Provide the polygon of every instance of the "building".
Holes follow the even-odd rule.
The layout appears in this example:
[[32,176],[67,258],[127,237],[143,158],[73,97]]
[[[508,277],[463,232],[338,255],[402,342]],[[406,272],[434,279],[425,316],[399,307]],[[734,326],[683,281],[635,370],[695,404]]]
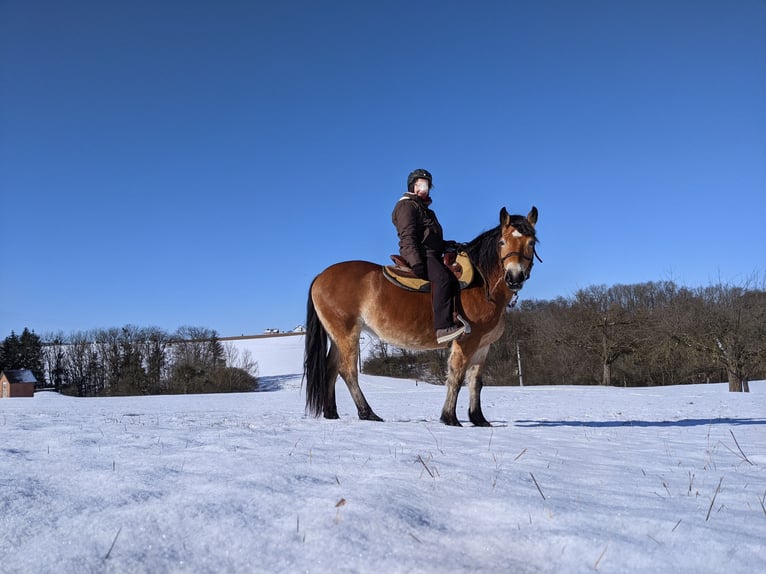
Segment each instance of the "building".
[[0,398],[27,397],[33,397],[35,389],[36,379],[32,372],[26,368],[22,370],[8,370],[0,372]]

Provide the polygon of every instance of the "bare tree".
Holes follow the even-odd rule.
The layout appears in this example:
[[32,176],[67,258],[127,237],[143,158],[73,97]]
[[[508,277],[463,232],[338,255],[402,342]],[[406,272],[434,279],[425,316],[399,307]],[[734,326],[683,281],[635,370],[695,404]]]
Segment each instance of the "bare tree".
[[577,322],[569,325],[568,334],[568,343],[598,357],[601,365],[601,385],[612,385],[613,366],[617,360],[634,352],[638,346],[640,337],[636,330],[637,322],[637,313],[635,305],[627,305],[624,295],[625,287],[620,285],[610,288],[602,285],[580,290],[576,293],[573,308],[578,317]]
[[66,346],[65,357],[65,378],[74,389],[77,396],[83,397],[94,393],[92,381],[97,380],[99,370],[97,357],[91,336],[86,332],[77,332],[70,336]]
[[211,368],[223,364],[225,360],[223,347],[219,340],[217,331],[205,328],[184,326],[178,329],[173,339],[173,354],[175,363]]
[[143,345],[143,354],[145,365],[147,383],[152,392],[157,393],[163,391],[163,384],[170,376],[168,349],[171,340],[168,334],[164,331],[158,328],[150,328],[145,331]]
[[694,350],[704,359],[725,369],[729,384],[729,390],[733,392],[749,392],[748,379],[763,367],[764,347],[766,343],[764,328],[766,321],[766,291],[720,283],[696,290],[686,302],[686,311],[683,316],[685,320],[679,324],[675,337]]
[[223,346],[226,366],[242,370],[254,377],[258,377],[258,363],[254,360],[250,351],[246,349],[242,350],[238,349],[233,343],[227,343]]
[[64,343],[66,339],[62,331],[55,334],[48,334],[43,337],[43,360],[46,377],[49,385],[52,385],[56,392],[60,392],[62,387],[65,383],[66,365],[66,355]]

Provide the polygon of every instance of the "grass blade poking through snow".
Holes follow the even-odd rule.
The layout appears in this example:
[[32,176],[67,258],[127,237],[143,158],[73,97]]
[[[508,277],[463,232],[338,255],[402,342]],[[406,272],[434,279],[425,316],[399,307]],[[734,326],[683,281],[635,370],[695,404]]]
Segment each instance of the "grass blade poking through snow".
[[733,432],[730,429],[730,433],[740,453],[743,460],[752,466],[753,466],[753,464],[744,453],[735,436]]
[[121,532],[122,527],[120,527],[117,532],[107,553],[104,558],[104,560],[108,560],[109,559],[114,548],[118,538]]
[[706,518],[705,520],[708,521],[713,507],[717,496],[720,491],[721,485],[723,480],[722,476],[715,492],[707,513]]
[[546,498],[544,494],[534,476],[530,471],[530,475],[541,496],[544,499],[542,500],[546,500]]

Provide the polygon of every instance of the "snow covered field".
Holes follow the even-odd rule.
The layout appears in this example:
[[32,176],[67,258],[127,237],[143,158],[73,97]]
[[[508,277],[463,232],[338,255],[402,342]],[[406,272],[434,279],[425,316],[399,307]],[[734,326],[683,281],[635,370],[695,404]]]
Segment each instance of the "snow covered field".
[[[445,388],[362,375],[362,389],[384,423],[359,422],[347,390],[338,388],[339,421],[305,418],[300,381],[302,336],[267,339],[253,353],[272,392],[227,395],[78,399],[40,392],[34,399],[0,400],[0,573],[175,572],[572,572],[766,572],[766,382],[751,383],[751,394],[730,394],[724,385],[637,389],[565,387],[485,388],[483,409],[494,428],[449,428],[438,423]],[[466,423],[467,393],[462,392],[457,415]]]

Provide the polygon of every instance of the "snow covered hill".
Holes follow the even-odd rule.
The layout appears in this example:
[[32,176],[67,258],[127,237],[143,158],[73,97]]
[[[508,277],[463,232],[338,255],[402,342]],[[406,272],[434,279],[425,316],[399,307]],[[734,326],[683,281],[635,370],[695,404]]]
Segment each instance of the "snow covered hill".
[[[438,423],[445,388],[362,375],[362,388],[384,423],[360,422],[344,384],[338,382],[339,421],[306,418],[300,383],[302,336],[266,338],[252,354],[274,391],[249,394],[77,399],[41,392],[33,399],[0,399],[0,573],[165,572],[514,572],[518,573],[643,572],[766,572],[766,382],[753,383],[751,394],[730,394],[725,384],[641,389],[564,387],[485,388],[483,396],[484,411],[494,428],[451,428]],[[466,422],[467,393],[462,393],[457,414]]]

